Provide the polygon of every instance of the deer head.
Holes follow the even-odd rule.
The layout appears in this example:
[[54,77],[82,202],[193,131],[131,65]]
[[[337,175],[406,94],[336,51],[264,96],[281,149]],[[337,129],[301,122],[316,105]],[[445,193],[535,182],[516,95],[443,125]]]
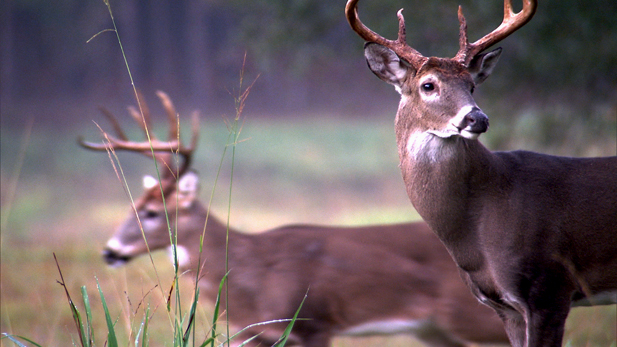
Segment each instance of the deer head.
[[453,58],[425,57],[406,43],[406,32],[402,9],[398,11],[399,31],[397,40],[388,40],[369,29],[358,19],[357,0],[349,0],[346,7],[346,16],[352,28],[366,41],[365,54],[369,67],[379,78],[392,85],[402,95],[397,116],[397,129],[404,129],[409,132],[404,138],[420,133],[445,138],[457,136],[473,140],[488,129],[488,118],[475,103],[472,94],[475,87],[481,83],[490,75],[498,61],[501,51],[500,47],[488,53],[480,53],[509,35],[530,20],[536,9],[536,1],[524,0],[524,9],[518,13],[513,12],[510,0],[505,0],[503,22],[497,29],[472,44],[468,42],[465,17],[460,6],[458,13],[460,26],[459,37],[460,49]]
[[[161,181],[151,176],[144,177],[143,183],[145,191],[135,202],[131,213],[115,234],[108,242],[103,254],[105,261],[110,265],[119,266],[136,256],[152,251],[170,246],[175,230],[203,230],[203,220],[196,217],[201,217],[203,209],[197,200],[199,188],[198,174],[190,170],[191,159],[198,140],[199,129],[197,113],[193,119],[193,133],[190,146],[186,147],[179,140],[179,126],[174,106],[166,93],[156,92],[166,111],[170,125],[167,142],[158,140],[149,131],[151,122],[149,109],[140,95],[143,115],[134,108],[129,108],[130,115],[141,125],[149,140],[138,142],[129,141],[116,119],[109,111],[102,109],[103,114],[107,117],[116,133],[116,137],[105,133],[105,142],[100,144],[87,142],[80,138],[78,143],[87,149],[99,151],[115,151],[120,150],[140,153],[155,160],[161,173]],[[181,265],[185,258],[180,254],[179,258]],[[184,248],[179,246],[177,253],[182,253]],[[201,222],[198,226],[194,225],[197,221]],[[174,230],[170,238],[170,229]],[[180,157],[177,161],[175,155]]]

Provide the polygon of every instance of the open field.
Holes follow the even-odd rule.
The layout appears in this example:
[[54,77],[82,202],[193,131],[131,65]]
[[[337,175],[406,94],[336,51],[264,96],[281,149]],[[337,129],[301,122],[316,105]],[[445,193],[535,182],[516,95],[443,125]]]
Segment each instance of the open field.
[[[154,254],[154,261],[160,280],[156,279],[151,261],[144,256],[119,269],[107,268],[99,254],[106,241],[129,211],[129,201],[105,154],[85,151],[76,145],[75,138],[82,133],[89,139],[100,138],[93,123],[85,122],[73,128],[61,131],[33,126],[29,140],[24,129],[2,128],[2,167],[1,323],[0,331],[25,336],[45,346],[68,346],[77,338],[63,288],[55,282],[60,279],[51,253],[56,253],[73,300],[80,302],[79,287],[86,286],[92,302],[97,345],[104,346],[106,329],[96,284],[100,283],[119,331],[121,345],[129,345],[128,333],[140,323],[145,305],[154,311],[149,342],[154,346],[171,346],[172,327],[162,300],[171,286],[173,274],[165,254]],[[287,223],[352,224],[389,223],[419,219],[407,199],[399,173],[392,123],[393,113],[371,120],[309,118],[299,121],[247,118],[241,136],[244,141],[237,145],[232,193],[230,224],[248,232],[254,232]],[[615,155],[615,115],[606,111],[590,128],[566,115],[548,124],[536,123],[533,112],[513,120],[490,120],[493,126],[482,140],[492,149],[524,148],[564,155]],[[568,321],[566,339],[570,346],[616,346],[616,306],[574,309]],[[202,177],[202,199],[207,202],[228,133],[219,117],[202,120],[202,133],[194,164]],[[151,161],[136,155],[121,155],[120,160],[133,196],[140,195],[142,174],[155,174]],[[335,346],[420,346],[408,337],[373,337],[361,339],[342,338],[335,341]],[[229,151],[214,196],[212,211],[221,218],[226,218],[231,160]],[[198,341],[208,333],[212,312],[211,305],[203,302],[198,313]],[[180,282],[184,306],[188,306],[192,289],[189,275]],[[554,130],[553,135],[540,133],[542,127]],[[1,346],[14,345],[5,339],[0,341]],[[20,149],[21,142],[28,142],[25,150]],[[157,129],[164,131],[162,123]]]

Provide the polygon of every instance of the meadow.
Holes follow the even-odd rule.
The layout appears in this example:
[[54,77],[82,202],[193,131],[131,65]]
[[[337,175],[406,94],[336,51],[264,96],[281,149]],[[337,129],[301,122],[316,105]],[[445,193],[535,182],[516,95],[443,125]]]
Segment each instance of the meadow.
[[[79,134],[94,140],[101,138],[96,127],[89,119],[70,128],[59,130],[32,124],[17,128],[1,127],[2,165],[1,323],[0,332],[24,336],[44,346],[68,346],[78,341],[71,314],[53,257],[55,252],[68,288],[80,310],[80,286],[86,286],[92,306],[96,345],[104,346],[107,332],[97,287],[99,283],[114,319],[121,346],[132,344],[146,307],[152,312],[149,340],[151,346],[171,346],[173,325],[163,302],[173,283],[173,269],[164,252],[153,254],[153,265],[147,257],[139,258],[120,268],[107,268],[100,255],[106,241],[130,211],[128,198],[106,154],[90,152],[78,147],[75,140]],[[231,205],[230,224],[247,232],[256,232],[287,223],[354,225],[401,222],[420,219],[408,201],[399,172],[392,124],[393,111],[373,118],[331,118],[324,115],[308,115],[289,118],[274,118],[249,114],[245,120],[235,152],[233,177],[231,181],[231,151],[227,152],[213,197],[212,212],[220,218],[227,218],[227,208]],[[539,111],[529,110],[513,118],[491,117],[491,130],[481,139],[491,150],[524,148],[552,154],[586,156],[615,155],[617,115],[614,110],[602,109],[594,114],[593,122],[556,109]],[[573,308],[567,323],[566,342],[568,346],[616,346],[616,307]],[[200,141],[193,165],[201,175],[203,201],[208,201],[229,131],[219,115],[207,115],[202,118]],[[152,161],[138,155],[118,153],[132,196],[141,194],[141,175],[155,173]],[[412,337],[337,338],[333,346],[421,346]],[[209,332],[213,305],[201,301],[198,306],[196,339],[201,342]],[[192,292],[191,276],[182,276],[179,288],[184,309],[189,305]],[[156,117],[154,129],[162,135],[166,127],[161,117]],[[126,120],[132,138],[140,138],[136,126]],[[12,342],[2,338],[1,346],[14,346]],[[91,116],[105,128],[103,117]],[[152,105],[155,115],[159,109]]]

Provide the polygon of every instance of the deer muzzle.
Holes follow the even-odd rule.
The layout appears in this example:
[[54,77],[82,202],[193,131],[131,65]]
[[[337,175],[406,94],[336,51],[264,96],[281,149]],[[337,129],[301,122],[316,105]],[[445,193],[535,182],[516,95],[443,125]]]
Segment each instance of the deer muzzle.
[[131,260],[131,257],[123,255],[122,255],[111,249],[108,248],[103,250],[102,255],[105,262],[109,265],[113,267],[117,267],[121,266],[125,264],[130,260]]
[[476,139],[481,134],[487,131],[489,126],[489,121],[488,117],[482,111],[482,110],[474,106],[467,114],[466,113],[457,127],[463,137],[470,139]]

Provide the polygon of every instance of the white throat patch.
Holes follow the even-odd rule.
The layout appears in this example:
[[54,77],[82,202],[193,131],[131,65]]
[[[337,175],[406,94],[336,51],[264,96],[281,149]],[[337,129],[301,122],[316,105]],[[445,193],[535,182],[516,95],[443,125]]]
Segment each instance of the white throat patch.
[[[176,251],[177,249],[177,254],[178,264],[180,268],[188,266],[190,263],[190,256],[188,251],[185,247],[178,245],[177,244]],[[174,263],[174,261],[173,246],[169,246],[168,249],[168,254],[171,262]]]
[[406,149],[408,154],[411,158],[430,160],[432,162],[436,162],[445,157],[449,157],[454,152],[450,143],[445,140],[451,136],[440,136],[431,131],[426,131],[428,132],[413,133],[408,137]]

